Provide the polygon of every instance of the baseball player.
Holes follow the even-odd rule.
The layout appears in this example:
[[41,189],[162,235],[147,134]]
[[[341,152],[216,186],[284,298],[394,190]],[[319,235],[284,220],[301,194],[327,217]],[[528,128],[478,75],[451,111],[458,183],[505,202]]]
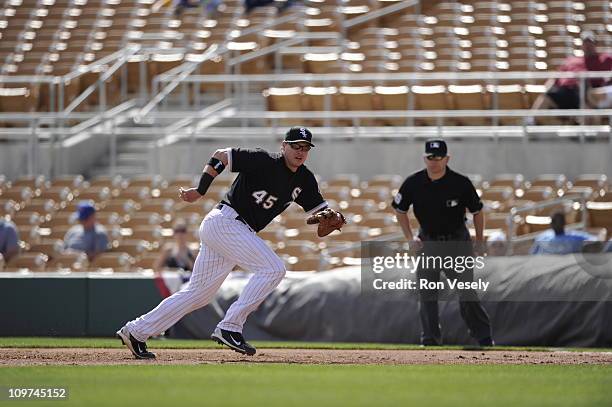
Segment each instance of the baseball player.
[[237,148],[217,150],[204,169],[198,187],[178,190],[180,198],[187,202],[195,202],[203,196],[216,176],[226,168],[238,174],[225,197],[203,220],[199,229],[201,244],[189,284],[182,290],[165,299],[152,311],[129,322],[118,331],[117,335],[138,359],[153,359],[155,355],[147,350],[146,341],[149,337],[159,334],[173,325],[185,315],[209,303],[231,270],[237,265],[253,274],[239,297],[230,307],[212,334],[212,339],[242,354],[254,355],[257,350],[244,339],[242,331],[246,319],[277,286],[285,275],[285,267],[283,262],[256,233],[261,230],[293,202],[298,203],[310,215],[307,220],[308,224],[318,223],[318,235],[322,237],[341,227],[345,222],[342,214],[331,209],[321,195],[314,175],[304,164],[312,147],[312,133],[306,128],[294,127],[287,132],[279,153],[272,153],[259,149],[252,150]]

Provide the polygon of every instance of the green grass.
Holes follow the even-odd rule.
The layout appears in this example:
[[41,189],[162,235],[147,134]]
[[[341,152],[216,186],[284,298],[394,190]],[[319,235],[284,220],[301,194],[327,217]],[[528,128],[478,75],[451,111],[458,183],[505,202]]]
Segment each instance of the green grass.
[[[114,338],[67,338],[45,337],[0,337],[0,348],[70,348],[74,347],[83,348],[122,348],[121,342]],[[257,348],[268,349],[368,349],[395,350],[412,350],[421,349],[419,345],[409,344],[350,343],[302,342],[251,341]],[[196,340],[152,339],[147,342],[152,349],[197,349],[218,348],[217,344],[207,339]],[[496,346],[495,350],[522,351],[548,351],[552,348],[538,347],[520,347]],[[601,352],[606,351],[610,352],[612,349],[596,348],[564,348],[565,351],[594,351]],[[434,349],[447,350],[460,350],[466,348],[461,346],[442,346]]]
[[0,386],[63,386],[69,388],[69,400],[60,402],[0,402],[0,405],[67,406],[241,406],[245,407],[355,406],[466,406],[473,407],[534,406],[541,407],[588,406],[612,406],[612,366],[510,366],[430,365],[416,366],[328,365],[240,364],[180,366],[60,366],[0,368]]

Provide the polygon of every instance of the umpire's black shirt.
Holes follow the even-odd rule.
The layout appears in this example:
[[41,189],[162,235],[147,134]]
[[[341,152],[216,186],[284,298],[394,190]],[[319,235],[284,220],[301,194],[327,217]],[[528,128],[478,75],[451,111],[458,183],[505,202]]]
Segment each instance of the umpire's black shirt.
[[426,169],[410,175],[403,183],[394,199],[392,205],[399,213],[406,213],[413,204],[415,215],[421,227],[421,233],[427,237],[448,236],[465,229],[465,212],[466,208],[472,213],[477,213],[482,209],[483,205],[474,187],[469,178],[454,171],[447,167],[445,175],[437,180],[431,180],[428,175]]
[[259,232],[294,201],[307,212],[312,212],[328,206],[319,191],[318,184],[314,175],[305,165],[301,165],[295,173],[286,166],[284,158],[281,153],[270,153],[261,149],[251,149],[232,148],[228,155],[228,163],[230,171],[239,173],[223,200],[231,205],[252,229]]

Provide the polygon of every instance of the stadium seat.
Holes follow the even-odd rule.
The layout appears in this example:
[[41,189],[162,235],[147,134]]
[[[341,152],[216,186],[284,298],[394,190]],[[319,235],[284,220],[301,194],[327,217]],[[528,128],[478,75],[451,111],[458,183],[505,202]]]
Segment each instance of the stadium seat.
[[38,212],[23,210],[25,211],[20,211],[10,216],[10,219],[18,228],[22,226],[40,225],[40,224],[44,219]]
[[142,254],[135,262],[133,266],[135,269],[146,270],[153,270],[155,263],[159,257],[159,253],[147,252]]
[[303,240],[288,240],[279,243],[276,248],[276,253],[280,256],[286,255],[287,256],[291,256],[300,257],[309,254],[316,254],[319,250],[317,245],[312,242]]
[[126,219],[122,222],[121,226],[127,228],[135,228],[139,226],[158,225],[162,222],[163,218],[156,212],[150,212],[138,211],[138,212],[128,215]]
[[587,207],[589,219],[589,225],[592,227],[599,227],[606,228],[608,232],[606,239],[610,239],[612,236],[612,202],[587,202]]
[[[450,108],[445,86],[439,85],[424,86],[420,85],[411,86],[411,91],[414,95],[415,104],[414,108],[418,110],[446,110]],[[443,124],[443,120],[438,120],[434,118],[420,118],[417,122],[429,125],[437,125],[438,123]]]
[[395,174],[380,174],[374,176],[367,180],[365,187],[371,188],[374,187],[385,187],[390,189],[394,189],[399,188],[403,181],[403,177],[399,175]]
[[594,191],[598,191],[602,190],[607,191],[609,187],[607,175],[603,174],[584,174],[577,177],[573,182],[573,186],[584,186],[593,188]]
[[336,174],[330,179],[323,182],[323,188],[335,187],[339,187],[358,188],[359,186],[359,176],[356,174]]
[[39,271],[44,271],[46,264],[48,260],[48,256],[42,253],[26,252],[18,255],[11,259],[5,266],[4,271],[12,271],[27,270],[36,272]]
[[129,179],[128,187],[131,188],[142,187],[146,187],[151,189],[164,187],[164,184],[167,184],[161,175],[139,175]]
[[37,252],[45,254],[51,258],[52,258],[56,255],[61,253],[63,249],[63,241],[58,239],[41,239],[40,241],[27,245],[27,251],[32,252]]
[[530,200],[536,202],[557,198],[557,195],[554,190],[550,187],[545,187],[547,186],[541,187],[537,186],[528,189],[523,192],[521,196],[520,191],[522,190],[516,190],[516,197],[526,200]]
[[494,187],[508,186],[514,189],[521,188],[524,186],[525,180],[524,176],[521,174],[500,174],[496,176],[495,175],[494,179],[489,181],[488,184],[489,186]]
[[[511,84],[507,85],[500,85],[496,86],[492,85],[487,85],[487,90],[493,108],[508,110],[515,109],[526,109],[531,107],[527,102],[522,86],[518,84]],[[501,125],[520,125],[524,122],[522,118],[505,118],[502,117],[497,120]]]
[[161,215],[172,213],[175,201],[171,199],[152,199],[141,203],[140,206],[140,212],[153,212],[157,213]]
[[292,271],[313,272],[329,270],[330,269],[330,265],[323,256],[319,255],[304,255],[297,257],[291,257],[285,261],[286,266],[287,270]]
[[396,221],[395,216],[385,213],[371,213],[366,216],[359,222],[359,226],[363,226],[371,228],[384,228],[388,226],[392,226]]
[[144,240],[132,239],[124,239],[114,245],[111,252],[121,252],[129,254],[133,258],[137,259],[144,255],[152,249],[151,245],[148,241]]
[[54,177],[51,183],[51,187],[68,187],[71,191],[80,189],[84,182],[84,176],[80,175],[69,175]]
[[85,253],[67,252],[65,253],[55,253],[49,256],[49,260],[46,266],[46,271],[52,271],[65,269],[69,269],[72,271],[81,271],[87,269],[88,263],[87,255]]
[[[298,112],[303,109],[302,100],[302,89],[299,87],[288,87],[286,88],[274,87],[264,90],[263,94],[267,102],[267,107],[269,111],[291,111]],[[285,126],[290,126],[295,123],[295,119],[290,118],[286,119],[282,119],[278,120],[278,124]]]
[[378,202],[383,202],[390,201],[392,198],[390,189],[386,187],[382,186],[375,186],[369,187],[369,186],[359,192],[359,199],[372,199]]
[[568,181],[566,176],[562,174],[541,174],[531,181],[531,187],[551,187],[559,196],[563,194],[567,189],[569,185]]
[[105,252],[97,255],[88,265],[88,269],[94,271],[102,269],[111,269],[115,272],[124,272],[131,271],[134,260],[129,254],[121,252]]
[[[303,109],[306,111],[328,111],[334,109],[334,101],[339,90],[335,87],[331,86],[322,87],[318,86],[308,86],[303,88]],[[322,126],[325,120],[316,119],[307,119],[304,124],[311,126]]]
[[[486,110],[490,108],[486,95],[482,86],[478,84],[474,85],[448,85],[448,91],[452,97],[455,109],[462,110]],[[463,125],[485,125],[490,124],[490,119],[478,117],[469,117],[464,118],[460,118],[459,123]]]

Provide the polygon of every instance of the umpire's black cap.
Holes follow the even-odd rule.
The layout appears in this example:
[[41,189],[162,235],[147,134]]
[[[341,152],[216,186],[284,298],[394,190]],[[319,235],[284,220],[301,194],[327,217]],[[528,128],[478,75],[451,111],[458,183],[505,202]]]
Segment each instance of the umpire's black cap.
[[312,133],[307,128],[303,127],[293,127],[287,131],[284,141],[290,143],[304,142],[308,143],[312,147],[316,146],[312,142]]
[[432,156],[430,155],[441,157],[445,157],[448,151],[447,149],[447,145],[445,141],[440,139],[430,140],[426,141],[425,148],[425,156]]

